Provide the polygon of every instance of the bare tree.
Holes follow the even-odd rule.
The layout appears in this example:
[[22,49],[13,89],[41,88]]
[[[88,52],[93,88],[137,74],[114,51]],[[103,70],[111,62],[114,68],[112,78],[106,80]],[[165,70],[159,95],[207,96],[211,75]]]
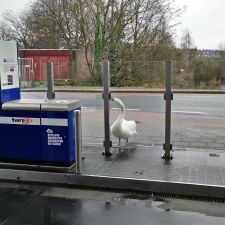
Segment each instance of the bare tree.
[[183,34],[181,41],[181,48],[186,49],[190,49],[195,48],[194,40],[193,39],[189,30],[188,29],[187,27]]
[[42,36],[42,39],[46,39],[49,44],[48,48],[52,48],[52,44],[56,48],[64,48],[68,49],[70,57],[70,64],[69,62],[70,73],[69,78],[75,78],[76,74],[74,62],[75,60],[75,55],[73,50],[80,47],[79,41],[78,18],[78,6],[76,1],[70,0],[36,0],[31,7],[32,19],[31,18],[32,23],[30,23],[33,31],[34,29],[39,35],[38,41]]
[[8,39],[15,39],[21,47],[28,48],[33,44],[31,43],[30,42],[30,32],[28,26],[28,21],[27,12],[25,11],[21,11],[21,13],[17,14],[14,13],[9,11],[6,11],[3,15],[3,21],[5,21],[1,24],[6,27],[5,30],[2,26],[2,29],[1,29],[5,36],[8,36]]
[[[124,0],[120,1],[112,0],[93,0],[89,1],[85,0],[79,0],[80,10],[80,16],[81,38],[83,41],[84,46],[86,50],[86,58],[89,69],[91,73],[97,80],[101,81],[98,69],[96,74],[96,65],[93,64],[92,60],[94,59],[98,64],[102,59],[104,55],[110,58],[112,57],[112,50],[116,50],[118,45],[123,39],[124,33],[124,29],[129,19],[125,17],[125,13],[128,12],[129,6],[134,0]],[[94,54],[94,58],[88,55],[88,51],[90,51]]]
[[225,42],[223,42],[219,44],[218,47],[220,56],[223,58],[225,57]]
[[195,47],[193,38],[191,36],[190,32],[186,27],[186,29],[183,34],[181,41],[181,45],[183,58],[184,62],[184,66],[187,70],[189,68],[190,62],[193,57],[194,56],[196,51],[196,47]]
[[57,32],[64,41],[67,48],[70,49],[77,47],[78,43],[78,31],[77,10],[78,6],[75,0],[38,0],[33,4],[32,9],[33,13],[35,14],[35,18],[37,18],[35,22],[38,23],[37,19],[40,19],[40,24],[44,25],[44,28],[48,23],[53,26],[55,30],[53,31]]
[[5,40],[11,40],[15,39],[13,32],[12,33],[11,28],[10,30],[5,22],[0,22],[0,39]]
[[218,49],[222,51],[224,51],[225,49],[225,42],[222,43],[221,42],[218,46]]

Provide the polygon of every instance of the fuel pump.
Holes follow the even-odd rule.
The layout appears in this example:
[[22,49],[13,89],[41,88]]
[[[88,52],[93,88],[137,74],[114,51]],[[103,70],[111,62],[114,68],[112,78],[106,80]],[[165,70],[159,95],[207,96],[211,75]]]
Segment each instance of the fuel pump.
[[59,166],[71,166],[75,160],[76,145],[75,134],[74,112],[81,109],[78,100],[40,99],[21,99],[19,84],[17,57],[17,51],[16,42],[0,41],[0,81],[1,85],[0,96],[0,102],[1,106],[0,113],[0,162],[33,164]]

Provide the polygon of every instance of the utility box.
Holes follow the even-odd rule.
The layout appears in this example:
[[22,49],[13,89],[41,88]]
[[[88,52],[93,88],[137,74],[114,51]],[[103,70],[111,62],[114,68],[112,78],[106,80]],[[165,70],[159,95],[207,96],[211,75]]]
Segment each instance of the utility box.
[[1,104],[5,102],[20,99],[19,79],[18,72],[17,49],[17,47],[16,42],[12,41],[4,41],[0,40],[0,102]]
[[4,162],[36,164],[46,165],[61,166],[67,167],[74,163],[75,159],[75,143],[74,110],[80,110],[79,101],[75,100],[41,100],[23,99],[10,102],[7,102],[2,105],[2,110],[0,110],[0,131],[1,135],[0,148],[0,161]]

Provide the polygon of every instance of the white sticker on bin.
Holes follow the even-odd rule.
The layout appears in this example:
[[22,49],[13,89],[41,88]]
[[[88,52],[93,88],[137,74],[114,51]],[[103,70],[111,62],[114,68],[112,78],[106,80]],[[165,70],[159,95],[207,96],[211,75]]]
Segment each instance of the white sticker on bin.
[[42,125],[51,126],[68,126],[68,119],[52,118],[41,118],[41,123]]

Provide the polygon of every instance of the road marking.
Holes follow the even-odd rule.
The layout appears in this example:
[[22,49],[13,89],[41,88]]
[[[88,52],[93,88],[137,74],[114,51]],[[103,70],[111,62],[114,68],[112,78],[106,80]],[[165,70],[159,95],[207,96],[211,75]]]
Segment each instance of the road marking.
[[[131,109],[130,110],[129,108],[124,110],[128,111],[141,111],[141,109]],[[119,108],[112,108],[112,110],[122,110]]]
[[81,107],[81,109],[86,111],[93,112],[97,111],[96,107]]
[[203,114],[203,112],[199,112],[189,111],[172,111],[172,113],[178,113],[191,114]]
[[[94,108],[90,107],[81,107],[81,109],[83,109],[91,111],[95,111],[97,109],[93,107]],[[141,111],[141,109],[126,109],[126,111]],[[112,108],[112,110],[122,110],[119,108]]]
[[214,96],[202,95],[191,95],[187,97],[196,98],[214,98]]

